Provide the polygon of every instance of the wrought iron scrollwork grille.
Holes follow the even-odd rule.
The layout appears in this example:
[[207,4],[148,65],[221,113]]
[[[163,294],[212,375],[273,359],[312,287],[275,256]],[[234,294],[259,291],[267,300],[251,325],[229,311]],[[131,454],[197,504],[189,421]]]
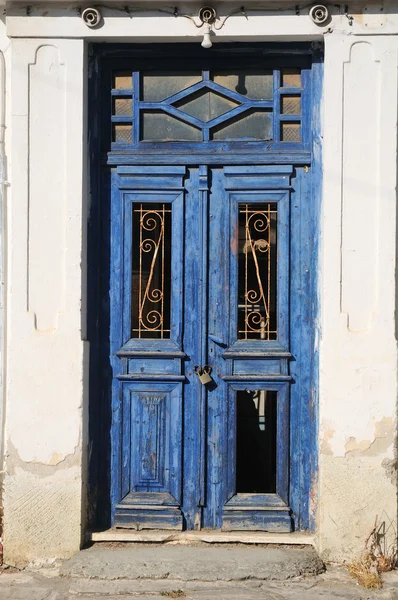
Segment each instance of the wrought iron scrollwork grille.
[[166,204],[135,204],[133,211],[133,253],[132,328],[132,337],[139,338],[170,338],[170,287],[171,267],[170,263],[171,247],[171,211]]
[[245,340],[250,339],[273,340],[277,338],[276,313],[276,262],[277,258],[276,249],[277,239],[276,235],[277,219],[277,210],[276,203],[240,204],[239,209],[239,223],[241,242],[241,247],[239,265],[239,297],[238,314],[239,318],[238,337]]

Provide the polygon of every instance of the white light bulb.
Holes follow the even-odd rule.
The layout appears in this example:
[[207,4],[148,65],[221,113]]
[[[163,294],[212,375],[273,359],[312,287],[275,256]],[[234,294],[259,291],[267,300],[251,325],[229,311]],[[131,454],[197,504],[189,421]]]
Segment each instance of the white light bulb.
[[211,29],[209,24],[205,24],[205,28],[203,40],[201,44],[202,47],[205,48],[211,48],[212,46],[212,42],[210,37],[210,33]]

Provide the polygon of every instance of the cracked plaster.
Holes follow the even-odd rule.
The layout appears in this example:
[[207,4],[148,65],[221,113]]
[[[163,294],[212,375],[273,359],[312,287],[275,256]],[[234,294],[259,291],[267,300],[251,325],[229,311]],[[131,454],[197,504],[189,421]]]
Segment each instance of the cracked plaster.
[[[367,456],[378,456],[386,453],[394,444],[396,434],[395,423],[393,417],[383,417],[380,421],[376,421],[374,425],[374,435],[372,440],[366,439],[359,440],[354,436],[347,437],[344,448],[345,448],[344,457]],[[332,426],[330,421],[324,420],[322,424],[321,447],[321,454],[332,456],[340,456],[335,451],[333,444],[333,439],[337,431]]]
[[55,451],[51,459],[47,464],[37,460],[27,461],[22,460],[17,450],[14,446],[10,439],[8,440],[6,458],[6,473],[11,476],[15,474],[15,469],[19,468],[41,477],[46,477],[51,475],[55,470],[62,469],[68,469],[81,464],[81,445],[80,438],[78,444],[74,447],[74,452],[66,456],[62,457],[57,453]]
[[374,440],[363,440],[357,441],[355,437],[350,437],[347,441],[345,447],[345,456],[377,456],[386,453],[394,442],[395,429],[393,419],[384,416],[382,420],[375,423]]

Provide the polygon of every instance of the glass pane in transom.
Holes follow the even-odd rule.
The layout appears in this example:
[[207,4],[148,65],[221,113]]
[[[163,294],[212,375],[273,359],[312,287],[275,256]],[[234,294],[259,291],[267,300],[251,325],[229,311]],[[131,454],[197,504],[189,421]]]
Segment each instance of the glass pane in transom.
[[281,83],[283,87],[297,88],[301,87],[301,73],[300,69],[296,68],[284,68],[281,72]]
[[213,140],[251,140],[255,141],[272,139],[272,122],[269,114],[264,110],[254,110],[252,109],[240,114],[229,120],[213,128],[211,136]]
[[205,89],[203,89],[177,102],[174,106],[180,110],[205,122],[207,122],[222,115],[239,106],[239,103],[224,97],[212,91]]
[[170,72],[150,72],[142,74],[142,100],[146,102],[160,102],[181,91],[201,81],[202,77],[201,72],[186,71],[182,73]]
[[132,115],[132,99],[130,98],[117,97],[113,99],[113,114],[120,116],[125,115],[129,116]]
[[158,111],[148,111],[142,113],[141,124],[142,140],[147,141],[202,141],[202,131],[189,124],[182,121],[166,113]]
[[121,72],[115,72],[113,76],[113,88],[116,89],[126,89],[130,90],[132,87],[132,75],[131,71],[125,71]]
[[238,93],[249,98],[260,100],[270,100],[273,96],[273,76],[271,70],[236,69],[232,71],[224,71],[214,72],[212,78],[214,82],[230,90]]
[[113,124],[113,141],[119,143],[125,143],[127,144],[132,142],[132,124]]
[[287,96],[281,96],[281,114],[288,114],[299,115],[301,112],[301,97],[298,95],[291,95]]
[[288,142],[300,142],[301,136],[300,129],[301,131],[301,126],[299,122],[286,122],[281,124],[281,129],[280,133],[281,141]]

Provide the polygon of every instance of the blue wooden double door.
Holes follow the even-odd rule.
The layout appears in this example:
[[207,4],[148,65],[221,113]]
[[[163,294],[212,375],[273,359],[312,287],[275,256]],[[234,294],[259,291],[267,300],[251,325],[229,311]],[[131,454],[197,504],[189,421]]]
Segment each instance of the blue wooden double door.
[[109,319],[111,434],[111,509],[113,526],[137,529],[202,529],[282,531],[309,527],[309,481],[314,471],[310,451],[315,422],[311,420],[312,269],[314,244],[311,227],[311,116],[312,57],[308,48],[289,60],[255,48],[238,60],[227,52],[211,55],[195,48],[190,61],[175,58],[172,70],[159,68],[156,58],[109,60],[103,70],[109,91],[110,148],[106,160],[110,175],[109,250]]

